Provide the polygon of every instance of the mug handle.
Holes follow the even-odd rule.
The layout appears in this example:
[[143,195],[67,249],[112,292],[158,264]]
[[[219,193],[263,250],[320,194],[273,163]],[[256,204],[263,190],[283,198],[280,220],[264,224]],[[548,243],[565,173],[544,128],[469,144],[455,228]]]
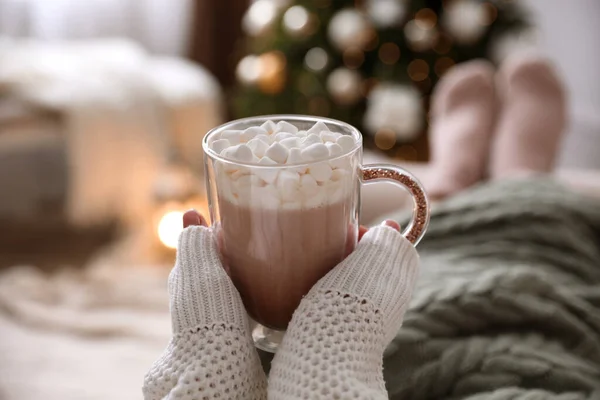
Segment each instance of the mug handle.
[[408,190],[412,197],[413,201],[413,216],[409,225],[403,230],[402,235],[415,246],[419,243],[425,232],[429,223],[430,212],[428,199],[420,182],[411,174],[405,170],[397,166],[388,164],[368,164],[360,167],[361,175],[361,183],[368,184],[378,182],[390,182],[395,184]]

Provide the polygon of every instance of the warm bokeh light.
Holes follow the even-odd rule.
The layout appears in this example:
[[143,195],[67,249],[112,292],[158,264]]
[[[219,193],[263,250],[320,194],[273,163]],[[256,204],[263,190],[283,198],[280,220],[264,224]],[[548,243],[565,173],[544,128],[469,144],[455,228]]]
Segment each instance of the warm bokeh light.
[[297,5],[289,8],[285,13],[283,17],[283,24],[287,31],[291,34],[295,35],[299,35],[303,33],[307,33],[309,27],[310,21],[310,15],[308,11],[302,6]]
[[316,72],[323,70],[327,65],[329,61],[329,57],[327,52],[323,49],[319,47],[314,47],[307,52],[305,56],[305,65],[310,69]]
[[252,3],[243,19],[243,26],[246,32],[251,35],[261,35],[267,31],[273,23],[277,15],[277,8],[274,2],[270,0],[257,0],[256,2]]
[[343,67],[335,70],[329,75],[326,84],[327,89],[331,96],[340,104],[347,105],[355,103],[361,97],[362,76],[355,70],[348,69]]
[[400,49],[395,43],[389,42],[382,44],[378,54],[380,59],[384,64],[391,65],[397,63],[400,58]]
[[183,211],[167,211],[160,220],[158,226],[157,231],[159,239],[167,248],[173,249],[177,249],[178,240],[179,236],[183,229]]
[[257,83],[260,77],[261,72],[260,61],[258,56],[252,55],[248,55],[241,60],[238,64],[236,70],[236,77],[241,83],[250,85]]
[[210,212],[207,200],[204,196],[199,195],[195,195],[184,201],[168,201],[155,211],[154,224],[159,241],[168,249],[176,249],[179,236],[183,229],[183,216],[186,210],[195,209],[203,216],[206,221],[210,224]]
[[486,12],[487,16],[487,20],[485,22],[484,20],[484,25],[490,25],[494,23],[497,18],[498,14],[498,10],[496,6],[490,2],[486,2],[482,4]]
[[364,45],[364,49],[367,51],[371,51],[376,49],[379,44],[379,36],[375,30],[370,30],[369,34],[369,38],[368,42]]
[[416,51],[425,51],[431,49],[436,43],[438,34],[436,27],[426,28],[423,27],[424,24],[419,25],[415,19],[407,22],[404,28],[404,33],[410,48]]
[[435,12],[429,8],[425,8],[418,11],[415,16],[415,21],[418,26],[423,29],[431,29],[436,26],[437,20],[437,16]]
[[282,52],[276,51],[271,51],[273,52],[266,53],[260,56],[260,71],[259,86],[263,92],[270,94],[275,94],[280,92],[285,87],[285,75],[286,59]]
[[430,70],[429,66],[425,60],[420,59],[416,59],[411,62],[408,66],[407,70],[410,78],[414,81],[419,82],[424,80],[428,78]]
[[377,131],[375,135],[375,143],[378,148],[382,150],[388,150],[394,147],[396,143],[396,136],[395,132],[390,129],[384,128]]
[[351,47],[344,51],[343,56],[343,61],[345,66],[351,69],[357,69],[363,64],[364,60],[364,52],[360,48],[356,47]]

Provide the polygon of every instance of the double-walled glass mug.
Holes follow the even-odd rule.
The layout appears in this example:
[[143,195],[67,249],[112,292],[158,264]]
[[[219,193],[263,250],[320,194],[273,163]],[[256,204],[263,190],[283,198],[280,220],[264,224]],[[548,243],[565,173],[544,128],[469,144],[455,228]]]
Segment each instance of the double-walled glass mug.
[[288,115],[274,115],[235,120],[211,130],[203,140],[206,167],[205,172],[211,219],[217,232],[221,252],[231,278],[240,293],[247,311],[256,324],[253,334],[256,346],[266,351],[275,351],[295,309],[314,284],[348,255],[356,246],[358,239],[361,185],[385,181],[394,183],[407,189],[414,199],[413,220],[402,233],[414,246],[421,240],[429,221],[428,200],[420,183],[408,172],[394,165],[362,165],[362,136],[355,127],[339,121],[317,117]]

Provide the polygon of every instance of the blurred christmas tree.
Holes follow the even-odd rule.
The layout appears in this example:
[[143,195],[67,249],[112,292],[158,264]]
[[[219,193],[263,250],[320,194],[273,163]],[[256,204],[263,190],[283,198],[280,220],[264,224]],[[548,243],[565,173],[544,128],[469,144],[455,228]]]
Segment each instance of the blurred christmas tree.
[[325,116],[342,120],[357,126],[364,133],[366,146],[386,151],[388,155],[409,160],[423,160],[427,155],[427,114],[430,93],[440,77],[455,64],[476,58],[487,58],[497,62],[504,57],[507,50],[519,43],[529,43],[531,35],[522,9],[512,0],[256,0],[250,7],[242,23],[248,39],[236,70],[238,85],[231,94],[234,114],[238,117],[266,114],[293,113]]

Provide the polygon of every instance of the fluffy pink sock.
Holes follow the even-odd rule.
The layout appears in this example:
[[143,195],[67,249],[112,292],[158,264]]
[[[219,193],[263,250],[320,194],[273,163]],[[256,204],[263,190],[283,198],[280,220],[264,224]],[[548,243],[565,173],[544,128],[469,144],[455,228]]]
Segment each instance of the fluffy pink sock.
[[484,61],[477,60],[458,65],[446,74],[437,86],[433,96],[432,113],[433,121],[430,140],[431,156],[431,175],[428,184],[428,193],[433,199],[446,197],[477,182],[483,178],[486,168],[495,117],[494,70],[492,65]]
[[497,128],[491,154],[490,175],[494,179],[541,172],[550,172],[553,168],[566,123],[566,98],[563,86],[550,62],[538,56],[522,56],[506,61],[497,76],[497,85],[503,109]]

